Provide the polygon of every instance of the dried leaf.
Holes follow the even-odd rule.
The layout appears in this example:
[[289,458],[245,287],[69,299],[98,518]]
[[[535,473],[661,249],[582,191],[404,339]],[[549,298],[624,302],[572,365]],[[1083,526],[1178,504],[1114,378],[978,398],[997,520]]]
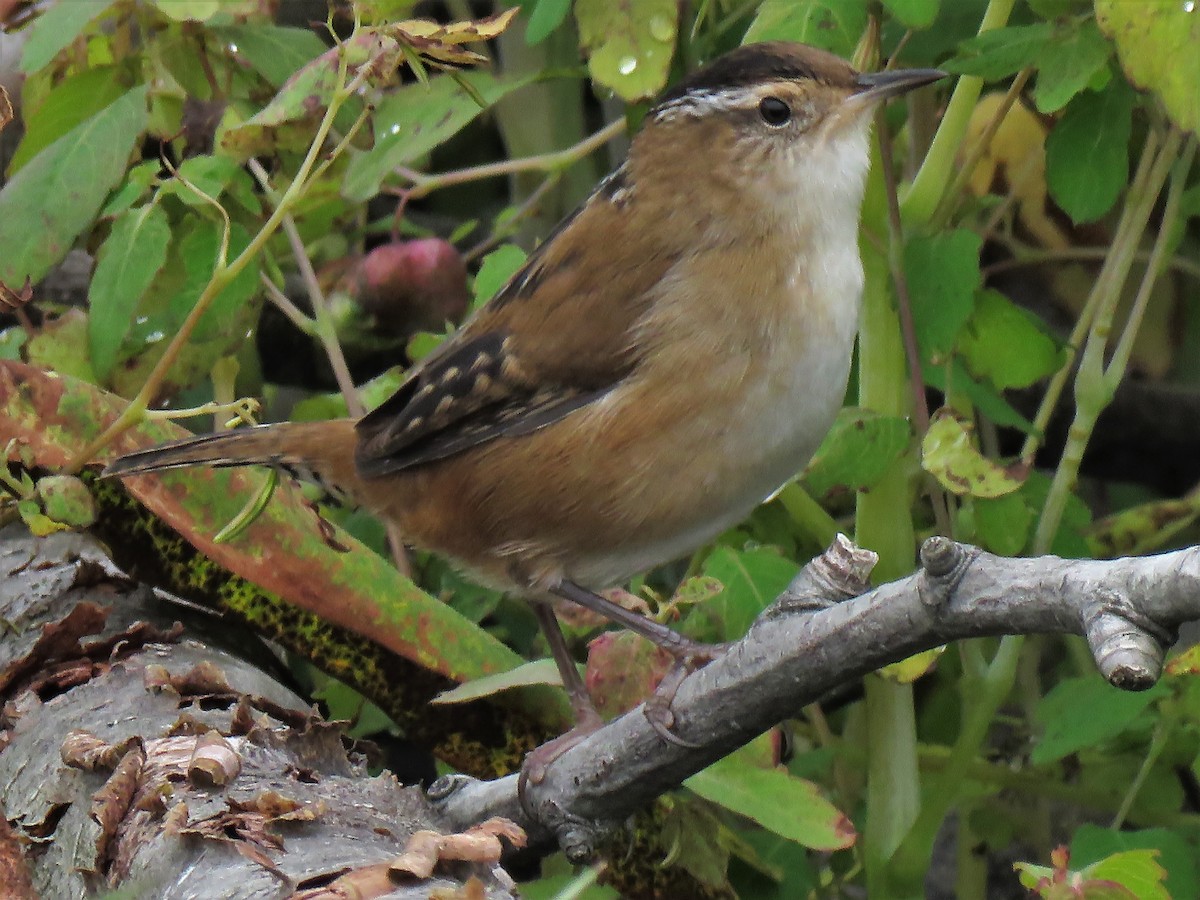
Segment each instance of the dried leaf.
[[429,893],[430,900],[486,900],[487,893],[485,884],[477,877],[473,876],[460,888],[436,888]]
[[4,85],[0,84],[0,131],[4,131],[4,127],[16,117],[12,111],[12,101],[8,96],[8,91]]
[[267,790],[247,799],[240,799],[230,798],[229,803],[230,809],[240,812],[248,812],[260,815],[270,821],[289,818],[293,812],[305,808],[303,804],[294,798],[283,795],[275,791]]
[[439,861],[464,861],[480,863],[498,863],[504,850],[502,839],[515,848],[526,846],[527,838],[525,832],[513,821],[499,817],[494,817],[461,833],[444,835],[434,831],[420,830],[413,833],[406,844],[404,852],[388,865],[392,873],[405,873],[424,880],[431,876]]
[[110,744],[92,733],[81,729],[69,731],[60,748],[60,753],[63,763],[69,766],[89,771],[95,771],[99,769],[114,769],[129,751],[135,748],[144,749],[142,739],[139,735],[130,736],[115,744]]
[[44,662],[83,655],[79,640],[85,636],[98,633],[106,622],[110,609],[90,601],[78,603],[62,620],[44,626],[39,637],[31,649],[22,657],[11,661],[5,669],[0,671],[0,692],[4,690],[18,678],[39,668]]
[[[9,311],[14,311],[22,307],[31,301],[33,297],[32,284],[28,274],[20,291],[16,291],[0,280],[0,307],[6,307]],[[0,119],[2,119],[2,110],[0,110]],[[0,84],[0,91],[4,90]]]
[[103,871],[108,857],[109,844],[130,808],[140,785],[142,771],[146,760],[146,750],[139,744],[123,755],[107,782],[93,795],[90,816],[101,828],[96,840],[95,871]]
[[281,881],[290,885],[290,879],[262,850],[252,844],[240,843],[234,843],[235,850],[243,857],[265,869]]
[[210,730],[197,739],[195,747],[188,764],[188,777],[195,783],[202,785],[223,786],[234,780],[241,771],[241,758],[233,746],[217,730]]

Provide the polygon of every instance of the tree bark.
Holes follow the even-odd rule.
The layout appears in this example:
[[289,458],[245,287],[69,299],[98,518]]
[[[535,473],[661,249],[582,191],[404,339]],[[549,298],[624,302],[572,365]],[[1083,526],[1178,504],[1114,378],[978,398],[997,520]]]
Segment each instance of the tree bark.
[[262,668],[216,647],[201,618],[181,625],[180,609],[115,571],[93,538],[62,533],[38,540],[14,526],[0,533],[0,664],[0,784],[4,785],[2,807],[12,835],[0,832],[1,895],[76,898],[115,887],[139,897],[345,897],[425,897],[440,888],[452,896],[471,883],[469,897],[509,898],[511,882],[497,863],[496,827],[473,835],[468,851],[436,834],[422,836],[437,868],[428,878],[392,870],[415,832],[441,832],[443,823],[419,789],[402,787],[388,772],[370,777],[361,753],[347,752],[342,726],[324,720]]

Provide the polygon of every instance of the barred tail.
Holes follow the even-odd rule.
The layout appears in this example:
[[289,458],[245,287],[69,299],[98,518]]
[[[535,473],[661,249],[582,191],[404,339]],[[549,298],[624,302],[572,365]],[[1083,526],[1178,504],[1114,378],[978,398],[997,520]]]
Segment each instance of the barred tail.
[[276,466],[287,470],[315,474],[334,483],[352,481],[343,488],[352,488],[357,479],[353,469],[354,438],[353,423],[349,419],[332,421],[269,424],[183,439],[125,455],[111,462],[102,473],[105,477],[135,475],[193,466],[230,467],[258,464]]

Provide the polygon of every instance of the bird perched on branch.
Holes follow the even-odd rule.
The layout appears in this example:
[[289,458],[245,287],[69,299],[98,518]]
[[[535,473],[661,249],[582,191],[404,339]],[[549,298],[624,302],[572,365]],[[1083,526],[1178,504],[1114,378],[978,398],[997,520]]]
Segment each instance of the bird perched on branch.
[[[840,58],[812,47],[778,42],[742,46],[689,75],[651,107],[625,161],[530,257],[521,270],[383,404],[359,420],[272,424],[189,439],[123,456],[105,474],[128,476],[187,466],[269,465],[315,476],[397,525],[410,543],[446,555],[482,583],[522,595],[537,609],[583,729],[598,722],[547,601],[557,597],[580,603],[656,641],[687,667],[705,659],[708,649],[598,595],[598,591],[697,548],[740,520],[804,465],[831,424],[846,389],[863,281],[857,235],[873,109],[883,100],[943,77],[932,69],[861,74]],[[649,705],[668,739],[669,708]]]

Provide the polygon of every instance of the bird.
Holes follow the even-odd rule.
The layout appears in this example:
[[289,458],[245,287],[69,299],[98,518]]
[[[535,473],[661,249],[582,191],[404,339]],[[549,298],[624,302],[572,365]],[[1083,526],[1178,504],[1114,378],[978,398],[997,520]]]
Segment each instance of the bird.
[[[730,50],[666,90],[650,108],[622,163],[532,252],[522,267],[435,352],[416,365],[392,396],[360,419],[260,425],[182,440],[121,456],[103,474],[126,477],[190,466],[270,465],[318,481],[398,526],[407,543],[446,556],[477,582],[530,600],[546,634],[576,715],[575,735],[599,724],[550,604],[564,598],[594,610],[668,649],[685,675],[717,652],[598,594],[640,573],[689,554],[738,522],[803,468],[832,424],[846,392],[864,280],[857,240],[874,110],[885,100],[945,77],[939,70],[911,68],[864,74],[833,53],[794,42],[763,42]],[[668,699],[645,707],[660,734],[673,741]]]

